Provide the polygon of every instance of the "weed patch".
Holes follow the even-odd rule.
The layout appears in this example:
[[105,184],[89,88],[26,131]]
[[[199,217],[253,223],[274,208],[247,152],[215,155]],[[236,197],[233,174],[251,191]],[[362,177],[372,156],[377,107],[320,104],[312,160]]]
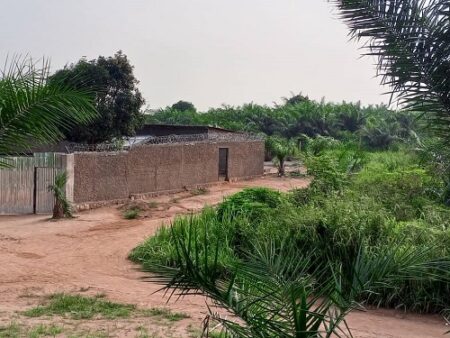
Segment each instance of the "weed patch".
[[23,313],[26,316],[31,317],[52,316],[54,315],[67,316],[73,319],[90,319],[96,316],[100,316],[109,319],[129,317],[136,309],[134,305],[114,303],[109,301],[104,300],[99,297],[86,297],[79,295],[55,294],[48,297],[46,304],[28,310]]
[[16,323],[11,323],[5,326],[0,326],[0,338],[13,338],[26,337],[30,338],[51,337],[55,337],[63,332],[63,328],[54,324],[50,325],[40,324],[36,326],[29,328],[23,325]]
[[203,195],[208,193],[210,191],[206,188],[202,187],[198,188],[195,189],[191,190],[190,189],[190,194],[193,196]]
[[130,209],[125,211],[123,215],[124,218],[129,220],[138,218],[140,213],[140,209],[136,209]]
[[173,322],[182,320],[190,317],[190,316],[184,313],[180,312],[174,312],[169,309],[161,308],[153,308],[149,309],[145,309],[141,310],[142,315],[150,317],[159,317],[167,320]]
[[20,337],[20,336],[22,329],[18,324],[13,322],[8,325],[4,326],[0,326],[0,338],[11,338]]

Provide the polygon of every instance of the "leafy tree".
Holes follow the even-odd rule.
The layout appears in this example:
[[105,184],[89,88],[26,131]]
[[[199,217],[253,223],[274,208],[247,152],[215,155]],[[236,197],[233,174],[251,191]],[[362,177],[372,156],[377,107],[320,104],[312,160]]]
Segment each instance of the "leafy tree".
[[72,217],[72,209],[70,204],[66,197],[65,192],[65,188],[67,181],[67,172],[63,172],[56,175],[54,184],[50,185],[48,188],[49,191],[53,193],[55,200],[53,211],[53,219],[60,219],[66,217]]
[[[93,120],[97,115],[93,102],[93,91],[80,87],[76,89],[69,85],[62,75],[49,83],[48,78],[50,66],[48,61],[44,60],[41,69],[37,67],[35,62],[27,58],[15,58],[10,62],[10,66],[0,71],[0,154],[17,154],[28,150],[30,146],[38,143],[43,144],[60,140],[74,125],[83,125]],[[7,159],[0,159],[0,167],[7,167]]]
[[189,102],[181,100],[171,106],[172,109],[175,110],[182,112],[189,111],[193,111],[195,112],[196,110],[195,106],[190,102]]
[[77,126],[70,131],[66,133],[66,139],[76,142],[97,143],[107,141],[124,136],[132,136],[143,122],[144,116],[141,109],[145,102],[137,86],[138,82],[133,73],[133,68],[126,55],[119,51],[112,57],[99,56],[96,60],[89,61],[82,59],[75,64],[72,64],[57,72],[51,77],[51,81],[59,81],[62,77],[69,83],[77,87],[88,87],[96,91],[95,105],[99,113],[99,117],[88,126]]
[[266,147],[270,153],[274,158],[274,162],[276,163],[278,170],[278,176],[285,176],[285,162],[288,157],[296,155],[298,151],[298,147],[294,142],[284,139],[276,137],[269,137],[266,141]]

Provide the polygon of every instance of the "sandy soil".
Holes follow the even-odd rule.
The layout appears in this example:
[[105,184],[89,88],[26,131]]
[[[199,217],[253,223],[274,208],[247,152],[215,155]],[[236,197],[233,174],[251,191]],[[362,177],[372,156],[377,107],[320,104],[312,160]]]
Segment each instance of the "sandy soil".
[[[218,185],[211,188],[206,194],[194,196],[189,192],[151,199],[159,205],[147,213],[147,217],[139,220],[124,220],[118,207],[107,207],[78,214],[75,219],[56,222],[49,221],[47,216],[0,216],[0,326],[14,321],[29,325],[42,322],[47,323],[49,319],[29,319],[22,316],[19,312],[41,303],[43,296],[57,292],[82,293],[89,295],[103,293],[111,300],[134,304],[142,308],[167,306],[171,309],[189,314],[191,318],[170,324],[154,318],[136,318],[120,321],[109,321],[99,320],[74,323],[65,319],[57,319],[64,324],[71,327],[78,325],[84,330],[99,328],[109,336],[134,337],[138,326],[144,326],[153,334],[163,337],[195,336],[195,331],[207,313],[204,296],[189,297],[166,304],[167,300],[162,293],[155,293],[161,286],[141,280],[145,275],[134,264],[126,259],[129,251],[164,224],[168,224],[177,215],[198,211],[205,206],[219,203],[225,196],[251,186],[263,186],[286,191],[296,187],[305,187],[309,182],[304,179],[282,179],[268,176],[255,180]],[[446,330],[450,329],[439,316],[422,316],[389,310],[371,310],[349,314],[348,321],[355,337],[365,338],[380,337],[441,337]]]

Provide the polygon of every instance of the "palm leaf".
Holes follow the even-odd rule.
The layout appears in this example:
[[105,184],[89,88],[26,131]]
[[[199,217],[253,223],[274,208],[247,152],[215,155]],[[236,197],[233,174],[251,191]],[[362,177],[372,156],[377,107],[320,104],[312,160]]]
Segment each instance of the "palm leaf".
[[[40,69],[29,59],[14,58],[7,69],[0,72],[0,155],[17,154],[29,150],[31,145],[56,142],[64,137],[64,132],[75,125],[87,123],[97,116],[93,103],[93,92],[87,89],[75,89],[66,84],[63,80],[48,82],[49,64],[46,60]],[[7,161],[0,159],[0,166],[5,166]]]
[[366,40],[364,55],[370,55],[377,58],[378,75],[382,77],[382,83],[390,86],[392,99],[397,101],[404,109],[421,112],[427,120],[429,128],[442,138],[450,141],[450,39],[450,3],[446,0],[332,0],[339,10],[340,16],[348,25],[353,38]]
[[[312,273],[311,266],[322,266],[317,262],[311,261],[311,257],[303,255],[289,239],[279,243],[271,241],[255,246],[253,253],[247,255],[245,261],[229,266],[227,274],[220,273],[217,256],[223,241],[219,238],[211,243],[207,235],[198,237],[197,231],[209,231],[206,227],[200,230],[190,224],[188,232],[180,233],[172,230],[172,235],[177,249],[176,268],[155,265],[146,267],[151,274],[149,280],[161,284],[171,297],[175,295],[181,296],[193,294],[207,295],[217,304],[240,319],[240,321],[231,320],[210,310],[210,316],[222,325],[227,334],[233,337],[294,337],[298,338],[315,337],[327,337],[334,333],[338,337],[346,334],[340,326],[352,303],[337,304],[334,299],[341,300],[345,297],[333,297],[336,292],[333,281],[324,277],[319,268]],[[319,279],[325,279],[326,282],[318,284]],[[203,241],[195,240],[202,237]],[[212,256],[208,257],[208,251]]]

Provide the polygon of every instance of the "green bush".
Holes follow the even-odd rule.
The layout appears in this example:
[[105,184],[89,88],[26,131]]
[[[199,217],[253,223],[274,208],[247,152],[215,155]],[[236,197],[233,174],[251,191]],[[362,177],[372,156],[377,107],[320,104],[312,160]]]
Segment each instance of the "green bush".
[[287,202],[286,198],[280,192],[265,188],[248,188],[224,200],[224,202],[218,206],[217,211],[219,217],[222,217],[226,215],[232,215],[238,217],[243,215],[250,220],[261,220],[270,214],[273,209],[277,209]]
[[[139,262],[149,269],[156,266],[167,266],[176,267],[177,257],[175,238],[194,239],[196,243],[221,243],[217,258],[220,274],[227,275],[231,273],[229,269],[253,254],[258,254],[255,250],[269,239],[274,243],[281,243],[287,238],[295,242],[295,246],[300,253],[310,255],[313,262],[326,262],[327,274],[314,277],[319,280],[325,276],[335,275],[346,295],[371,304],[429,312],[438,312],[450,307],[450,269],[448,263],[450,252],[450,209],[436,199],[428,192],[435,184],[434,177],[424,166],[420,166],[416,153],[405,150],[371,153],[363,153],[352,145],[341,145],[323,150],[317,155],[307,155],[305,159],[309,174],[313,175],[313,181],[308,189],[298,189],[287,194],[263,188],[247,189],[228,198],[215,209],[208,209],[196,216],[177,218],[171,228],[161,228],[156,235],[135,249],[130,256],[134,261]],[[361,269],[363,279],[376,280],[378,275],[386,273],[388,266],[392,274],[387,284],[366,284],[354,279],[355,269]],[[213,260],[215,253],[202,251],[196,254],[201,259]],[[411,265],[413,270],[402,271],[403,264]],[[413,256],[421,263],[410,263]],[[354,291],[353,284],[358,284],[358,292]],[[389,256],[389,262],[384,261],[383,255]],[[315,273],[312,265],[309,273]],[[414,266],[423,270],[414,271]]]
[[310,188],[311,189],[318,192],[328,193],[332,191],[342,190],[347,183],[348,179],[347,173],[340,168],[339,161],[336,157],[330,155],[329,152],[318,156],[308,157],[305,161],[307,168],[307,173],[314,178]]
[[123,215],[124,218],[129,220],[138,218],[140,211],[141,210],[136,208],[132,208],[130,209],[125,211]]
[[[222,216],[219,218],[215,210],[211,209],[206,209],[198,215],[179,217],[174,220],[170,227],[161,227],[157,232],[155,236],[151,237],[131,251],[129,257],[132,261],[140,263],[146,268],[156,265],[174,267],[177,255],[176,248],[174,241],[174,233],[185,238],[191,232],[196,241],[203,241],[206,232],[203,230],[207,229],[208,240],[215,242],[219,241],[223,244],[218,256],[218,263],[225,272],[227,266],[231,265],[237,258],[230,244],[232,240],[234,226],[227,217]],[[203,258],[206,253],[212,260],[214,253],[199,252],[199,257]]]

